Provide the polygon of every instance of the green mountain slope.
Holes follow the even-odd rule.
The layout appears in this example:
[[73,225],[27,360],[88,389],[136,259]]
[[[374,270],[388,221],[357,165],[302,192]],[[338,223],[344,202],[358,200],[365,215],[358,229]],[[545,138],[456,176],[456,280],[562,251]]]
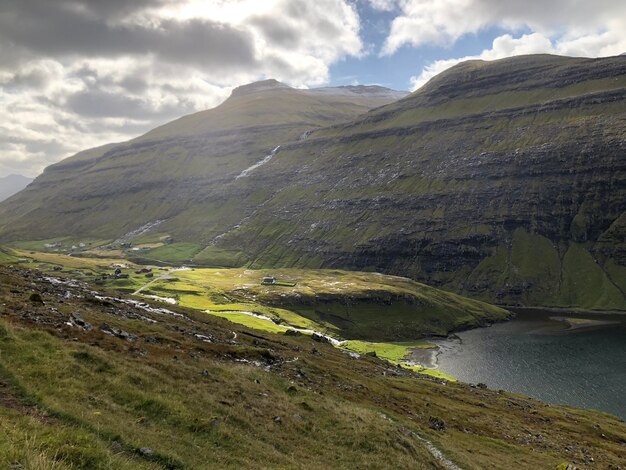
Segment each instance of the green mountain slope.
[[[310,100],[321,100],[324,94],[303,95],[275,84],[256,93],[245,90],[214,110],[183,118],[86,163],[69,160],[52,167],[25,191],[0,206],[0,238],[4,240],[68,237],[115,238],[148,224],[154,237],[170,235],[176,243],[141,253],[147,258],[220,266],[343,268],[399,274],[477,298],[498,303],[610,309],[626,309],[626,57],[582,59],[542,55],[517,57],[493,62],[471,61],[448,70],[408,97],[337,124],[334,119],[319,120],[320,112],[304,112]],[[279,116],[282,125],[258,127],[262,121],[248,106],[252,96],[270,96],[258,102],[261,116]],[[286,93],[294,99],[271,99]],[[267,154],[264,164],[253,168]],[[270,158],[270,150],[281,146]]]
[[450,69],[407,98],[364,115],[347,124],[314,132],[306,141],[286,146],[275,161],[257,171],[258,186],[281,180],[285,186],[240,226],[219,240],[218,248],[243,250],[253,266],[282,265],[336,266],[399,273],[462,293],[494,302],[607,309],[626,308],[624,281],[626,275],[626,58],[576,59],[547,56],[529,56],[492,62],[469,62]]
[[[303,90],[293,89],[274,80],[267,80],[235,89],[231,97],[218,107],[178,119],[127,143],[109,145],[85,151],[50,167],[26,190],[13,197],[0,207],[0,231],[3,239],[39,239],[68,236],[99,238],[117,237],[146,223],[180,216],[174,224],[191,239],[203,235],[205,224],[197,223],[207,217],[223,225],[232,215],[232,206],[217,200],[222,198],[222,186],[267,155],[281,143],[296,140],[305,132],[330,124],[347,120],[370,109],[396,100],[406,94],[375,86],[364,86]],[[262,193],[252,196],[253,203],[264,198]]]
[[579,468],[618,468],[625,459],[626,425],[608,414],[543,403],[507,392],[429,378],[369,356],[359,356],[313,340],[308,336],[295,337],[255,331],[213,316],[183,308],[130,304],[127,297],[94,292],[94,287],[72,279],[45,277],[35,271],[0,266],[0,467],[43,469],[113,469],[300,468],[304,469],[357,468],[475,469],[552,468],[570,463]]

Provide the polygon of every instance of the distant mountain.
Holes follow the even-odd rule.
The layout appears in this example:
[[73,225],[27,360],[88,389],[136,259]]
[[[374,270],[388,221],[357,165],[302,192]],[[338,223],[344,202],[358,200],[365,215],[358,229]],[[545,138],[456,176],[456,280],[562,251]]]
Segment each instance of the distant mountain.
[[226,102],[216,108],[179,119],[130,142],[82,153],[49,168],[25,191],[0,206],[0,240],[64,236],[111,240],[133,232],[136,241],[157,235],[173,237],[174,245],[144,253],[146,257],[174,261],[178,258],[208,265],[334,267],[400,274],[473,297],[498,303],[605,309],[626,309],[626,57],[590,59],[535,55],[491,61],[468,61],[440,74],[416,92],[397,101],[398,94],[375,87],[295,90],[272,80],[241,87]]
[[0,201],[2,201],[17,193],[23,189],[30,184],[34,180],[25,176],[13,174],[5,177],[0,177]]
[[[30,238],[37,239],[68,235],[83,237],[115,238],[146,223],[164,219],[173,220],[177,218],[183,231],[188,231],[191,238],[207,238],[207,226],[214,226],[216,231],[237,221],[239,216],[233,204],[223,204],[224,188],[244,171],[259,162],[281,143],[296,141],[307,133],[328,125],[347,121],[373,108],[395,101],[408,94],[375,86],[340,87],[317,90],[294,89],[275,80],[268,80],[236,88],[232,96],[216,108],[185,116],[126,143],[109,145],[85,151],[47,168],[26,191],[0,208],[0,236],[5,240]],[[262,188],[258,194],[250,195],[251,204],[264,199],[274,188]]]

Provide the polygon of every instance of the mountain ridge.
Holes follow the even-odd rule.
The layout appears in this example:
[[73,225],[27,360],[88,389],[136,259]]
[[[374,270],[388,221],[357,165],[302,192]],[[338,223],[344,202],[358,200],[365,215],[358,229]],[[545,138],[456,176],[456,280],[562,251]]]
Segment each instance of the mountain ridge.
[[[253,100],[269,113],[256,116],[233,100],[219,108],[222,128],[211,127],[208,131],[233,137],[227,142],[246,155],[238,168],[229,167],[229,153],[206,145],[201,136],[207,129],[209,110],[171,123],[169,129],[158,128],[107,159],[124,165],[150,154],[140,146],[154,146],[154,152],[168,152],[159,140],[172,138],[172,145],[196,145],[200,152],[214,151],[210,161],[222,161],[200,191],[186,193],[180,189],[182,177],[171,179],[173,195],[185,203],[172,208],[160,189],[149,196],[161,200],[160,211],[143,199],[146,208],[110,232],[102,233],[77,225],[73,234],[67,230],[41,231],[41,235],[117,236],[154,220],[168,219],[155,231],[196,247],[189,258],[198,264],[259,267],[282,266],[345,268],[398,274],[479,299],[497,303],[607,309],[625,309],[626,233],[624,99],[626,95],[626,59],[622,56],[599,59],[568,58],[542,55],[456,65],[407,97],[340,121],[325,118],[325,124],[315,123],[328,109],[301,106],[312,94],[271,84],[273,92],[299,103],[297,120],[286,107],[281,132],[270,131],[275,99]],[[155,188],[134,162],[130,180],[139,193]],[[1,239],[16,238],[21,227],[19,219],[0,228]],[[91,183],[101,199],[116,186],[99,178]],[[255,168],[252,177],[236,179],[238,174],[262,161],[278,145],[280,149],[269,161]],[[88,215],[91,227],[102,227],[103,210]],[[192,123],[199,121],[193,132],[179,132],[183,123]],[[232,106],[232,123],[224,118],[223,111]],[[240,111],[246,116],[246,132],[241,132]],[[0,205],[0,215],[7,216],[8,205]],[[137,206],[138,196],[122,204]],[[22,219],[22,231],[30,225]],[[200,181],[196,175],[186,181]]]
[[0,202],[1,202],[17,193],[23,189],[34,180],[33,179],[22,175],[15,174],[11,174],[4,177],[0,177]]

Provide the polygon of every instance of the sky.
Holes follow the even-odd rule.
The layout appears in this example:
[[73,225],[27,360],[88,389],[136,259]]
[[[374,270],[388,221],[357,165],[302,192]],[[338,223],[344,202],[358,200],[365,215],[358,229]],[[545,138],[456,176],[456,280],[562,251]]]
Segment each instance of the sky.
[[178,117],[215,106],[227,98],[234,87],[271,77],[295,87],[376,84],[400,90],[416,90],[433,76],[465,59],[493,60],[521,54],[542,53],[590,57],[618,55],[626,52],[626,0],[244,0],[0,0],[0,117],[0,177],[14,173],[34,177],[47,166],[87,148],[127,140]]

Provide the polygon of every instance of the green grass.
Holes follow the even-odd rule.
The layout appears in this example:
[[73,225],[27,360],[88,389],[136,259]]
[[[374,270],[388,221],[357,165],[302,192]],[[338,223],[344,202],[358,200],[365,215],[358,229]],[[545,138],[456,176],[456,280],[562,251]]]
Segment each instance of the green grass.
[[[250,468],[261,464],[269,468],[437,468],[436,462],[414,433],[430,441],[460,467],[506,469],[513,463],[529,468],[549,468],[569,458],[562,442],[574,442],[588,449],[599,467],[617,466],[623,459],[622,436],[626,433],[623,422],[604,414],[545,404],[505,392],[477,389],[452,381],[444,385],[371,357],[351,358],[345,351],[301,337],[296,338],[245,328],[193,310],[182,310],[190,319],[146,313],[158,322],[148,323],[113,314],[110,306],[74,297],[66,300],[63,288],[46,292],[46,304],[30,307],[53,322],[47,332],[31,322],[22,323],[20,314],[28,304],[28,298],[14,295],[9,291],[46,286],[35,277],[21,277],[12,270],[0,269],[0,468],[15,464],[38,469],[122,468],[159,469]],[[97,331],[100,321],[139,336],[134,342],[114,338]],[[97,328],[87,333],[65,325],[67,314],[77,311]],[[520,430],[531,436],[544,435],[541,446],[522,445],[518,440]],[[446,432],[429,429],[430,416],[446,421]],[[398,348],[412,345],[374,346],[398,358]],[[197,340],[190,332],[210,336],[211,342]],[[153,455],[141,455],[140,448],[151,448]]]
[[412,349],[419,348],[437,348],[431,343],[424,341],[393,343],[377,343],[355,340],[350,340],[341,346],[350,351],[356,352],[361,354],[365,354],[369,352],[375,352],[377,356],[395,363],[400,363],[409,354]]
[[199,244],[191,243],[173,243],[136,255],[139,256],[158,261],[164,261],[168,263],[180,264],[190,262],[195,255],[202,249]]

